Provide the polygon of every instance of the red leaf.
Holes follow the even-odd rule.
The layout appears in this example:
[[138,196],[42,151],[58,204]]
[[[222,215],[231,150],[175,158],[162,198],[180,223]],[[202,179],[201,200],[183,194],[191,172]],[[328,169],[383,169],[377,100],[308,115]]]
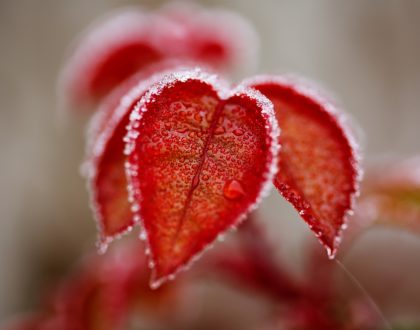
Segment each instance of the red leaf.
[[185,33],[185,45],[181,57],[189,58],[204,63],[217,69],[229,72],[235,71],[242,72],[253,68],[257,62],[258,46],[258,38],[253,28],[248,21],[236,13],[223,9],[212,9],[204,8],[196,4],[188,3],[170,3],[161,8],[160,14],[179,24],[179,29]]
[[148,284],[147,267],[146,258],[142,255],[143,245],[137,241],[122,244],[117,246],[104,256],[96,254],[85,256],[82,261],[72,273],[61,281],[41,307],[39,312],[28,315],[22,315],[7,323],[5,329],[14,330],[107,330],[126,329],[133,315],[155,320],[166,319],[171,319],[184,308],[184,295],[179,294],[184,287],[178,282],[156,290],[151,290]]
[[294,279],[278,256],[274,255],[273,246],[268,242],[265,234],[262,229],[258,225],[259,218],[254,211],[240,228],[236,236],[237,242],[229,247],[224,246],[221,250],[212,255],[209,264],[209,271],[204,270],[204,274],[211,276],[218,273],[225,275],[227,279],[231,281],[234,286],[238,286],[240,290],[247,289],[251,289],[255,293],[259,293],[277,301],[289,301],[300,298],[304,294],[308,294],[308,290],[301,285],[299,281]]
[[256,204],[267,189],[275,171],[278,131],[270,102],[258,93],[247,89],[239,89],[230,93],[216,81],[215,77],[197,70],[180,72],[167,76],[145,95],[132,113],[127,138],[126,152],[129,158],[126,168],[132,196],[132,211],[141,219],[144,230],[142,235],[147,241],[154,266],[151,284],[156,287],[168,278],[172,278],[176,272],[183,269],[219,235],[228,229],[237,225]]
[[358,191],[358,183],[360,174],[358,166],[358,159],[353,138],[347,130],[342,116],[334,105],[320,96],[316,89],[305,84],[301,81],[295,81],[279,77],[261,77],[247,81],[247,84],[257,89],[272,101],[282,133],[279,142],[282,148],[279,154],[279,171],[274,181],[276,187],[286,200],[290,202],[296,209],[327,250],[330,258],[334,258],[339,245],[347,214],[352,210],[354,197]]
[[363,186],[362,193],[356,209],[354,220],[360,227],[353,230],[355,235],[360,234],[361,230],[374,225],[387,225],[404,229],[416,234],[420,234],[420,157],[417,156],[406,160],[386,164],[382,161],[380,165],[373,166],[367,171]]
[[103,101],[97,112],[90,122],[88,133],[87,154],[85,166],[91,198],[91,204],[99,232],[99,239],[98,244],[101,251],[105,252],[108,243],[116,237],[128,232],[135,223],[133,217],[128,200],[127,183],[124,168],[125,157],[123,153],[124,145],[123,139],[129,120],[130,111],[152,84],[160,79],[166,71],[178,66],[173,62],[165,62],[138,73],[117,89]]
[[73,274],[64,280],[52,296],[49,308],[51,315],[50,319],[62,319],[66,325],[65,329],[89,329],[93,330],[118,329],[125,329],[131,314],[135,309],[137,313],[142,310],[149,315],[154,313],[156,317],[162,316],[163,312],[174,310],[174,303],[180,303],[176,286],[166,286],[159,290],[149,290],[147,278],[147,263],[141,252],[143,248],[142,244],[130,242],[128,244],[120,245],[105,255],[101,256],[95,255],[87,256]]
[[63,102],[78,105],[97,102],[119,84],[137,71],[164,58],[170,51],[167,46],[163,49],[162,36],[171,35],[172,28],[167,25],[171,23],[167,20],[160,20],[155,16],[131,8],[130,10],[123,10],[112,14],[96,22],[91,28],[84,32],[64,67],[60,78],[62,97],[66,99]]
[[[235,14],[222,11],[208,10],[198,7],[177,4],[170,9],[166,8],[155,13],[146,13],[132,8],[113,13],[98,21],[89,29],[83,33],[72,53],[66,62],[60,77],[60,92],[65,106],[72,105],[76,106],[94,104],[98,102],[113,89],[132,75],[149,65],[163,60],[172,59],[199,61],[215,68],[230,70],[239,67],[248,67],[255,61],[256,39],[255,34],[247,22]],[[178,18],[182,12],[182,20]],[[215,27],[214,21],[219,22]]]

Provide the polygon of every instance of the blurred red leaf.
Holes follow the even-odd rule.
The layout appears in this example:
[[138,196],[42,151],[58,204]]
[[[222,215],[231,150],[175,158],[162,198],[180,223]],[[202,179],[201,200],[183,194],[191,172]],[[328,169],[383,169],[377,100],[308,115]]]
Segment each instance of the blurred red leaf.
[[133,111],[127,136],[126,150],[128,161],[126,168],[130,186],[133,212],[142,222],[144,230],[141,236],[147,240],[153,265],[152,285],[157,286],[187,265],[225,230],[237,225],[256,204],[267,189],[274,173],[276,161],[278,130],[270,102],[257,92],[247,89],[239,89],[232,92],[226,87],[217,82],[215,77],[197,70],[179,72],[169,75],[150,89]]
[[60,85],[60,91],[65,105],[77,106],[97,103],[113,89],[138,71],[153,63],[169,59],[192,60],[200,62],[218,69],[230,71],[236,66],[248,66],[255,60],[256,36],[253,30],[245,20],[233,13],[220,10],[209,10],[196,6],[176,3],[155,12],[147,12],[134,8],[127,9],[108,14],[83,33],[65,64],[61,74]]
[[252,295],[259,294],[268,298],[274,310],[272,318],[268,320],[267,326],[260,328],[270,330],[280,329],[295,330],[373,330],[384,324],[382,317],[370,300],[366,299],[365,293],[350,296],[343,294],[336,277],[338,268],[336,263],[329,261],[325,256],[320,246],[311,241],[307,246],[303,276],[297,276],[273,252],[267,244],[267,241],[254,219],[249,219],[240,229],[235,237],[239,239],[239,243],[212,255],[210,271],[203,271],[211,276],[215,274],[224,275],[232,286],[238,287],[241,292],[248,290]]
[[284,198],[290,202],[296,209],[327,250],[330,258],[334,257],[340,242],[347,214],[352,210],[354,197],[358,190],[359,171],[358,166],[358,160],[353,139],[349,133],[340,113],[334,105],[320,96],[316,89],[301,81],[278,77],[267,76],[251,79],[246,83],[261,92],[273,102],[275,111],[282,133],[279,139],[281,150],[279,154],[279,171],[273,182]]
[[163,47],[162,38],[167,35],[171,35],[171,29],[167,20],[159,20],[157,16],[131,8],[127,10],[122,10],[111,14],[95,23],[81,36],[65,64],[60,77],[60,91],[65,99],[65,103],[78,106],[97,102],[119,84],[139,70],[166,57],[170,50]]
[[408,230],[413,233],[420,234],[420,157],[414,157],[409,159],[393,162],[386,162],[379,165],[374,165],[368,169],[362,188],[362,193],[356,209],[354,220],[359,227],[354,230],[354,234],[359,233],[368,227],[376,225],[387,225]]
[[143,245],[138,241],[117,246],[105,255],[90,255],[84,258],[79,266],[54,289],[39,312],[35,314],[18,318],[5,328],[10,330],[111,330],[126,329],[132,313],[137,313],[141,310],[150,317],[163,318],[176,311],[182,297],[179,297],[180,283],[168,285],[157,290],[150,289],[148,282],[147,265],[143,250]]
[[214,270],[232,280],[232,284],[236,286],[244,287],[278,301],[283,300],[293,300],[305,293],[300,281],[295,279],[275,253],[275,247],[269,244],[267,237],[259,225],[261,220],[257,213],[253,212],[248,218],[244,224],[240,227],[237,235],[236,244],[213,254],[208,264],[211,268],[212,272],[204,272],[210,274],[214,274]]
[[200,62],[219,70],[230,72],[236,69],[248,69],[256,64],[258,49],[258,38],[253,28],[246,20],[236,13],[223,9],[215,9],[203,8],[197,4],[187,3],[168,3],[159,10],[162,15],[179,24],[179,33],[184,32],[185,47],[180,56],[184,58],[186,57]]

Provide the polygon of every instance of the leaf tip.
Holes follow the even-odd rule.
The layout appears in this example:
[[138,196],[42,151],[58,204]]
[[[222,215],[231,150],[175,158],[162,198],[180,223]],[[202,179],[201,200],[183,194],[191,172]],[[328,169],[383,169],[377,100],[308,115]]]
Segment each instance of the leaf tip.
[[155,280],[152,278],[149,283],[149,287],[153,290],[156,290],[162,285],[164,281],[160,280]]
[[113,238],[105,236],[101,234],[100,234],[96,243],[98,254],[102,255],[106,253],[109,245]]
[[161,286],[169,281],[173,281],[176,277],[176,275],[177,271],[172,272],[167,274],[163,274],[159,275],[156,271],[156,269],[153,269],[152,272],[151,279],[150,277],[149,285],[152,290],[156,290],[160,288]]
[[337,247],[331,248],[327,246],[325,246],[327,251],[328,258],[331,260],[334,260],[336,256],[338,250]]

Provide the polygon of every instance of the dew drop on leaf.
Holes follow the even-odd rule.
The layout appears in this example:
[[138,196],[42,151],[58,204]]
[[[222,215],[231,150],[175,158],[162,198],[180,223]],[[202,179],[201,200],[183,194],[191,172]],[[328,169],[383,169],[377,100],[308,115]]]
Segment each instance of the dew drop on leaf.
[[226,198],[228,199],[232,199],[232,200],[240,198],[245,195],[245,193],[242,186],[240,182],[236,180],[231,180],[227,181],[223,189],[223,193]]
[[225,133],[225,131],[224,127],[220,126],[219,126],[215,129],[214,134],[216,135],[220,135]]
[[233,129],[233,134],[237,136],[242,136],[244,133],[245,132],[241,129],[235,129],[234,131]]

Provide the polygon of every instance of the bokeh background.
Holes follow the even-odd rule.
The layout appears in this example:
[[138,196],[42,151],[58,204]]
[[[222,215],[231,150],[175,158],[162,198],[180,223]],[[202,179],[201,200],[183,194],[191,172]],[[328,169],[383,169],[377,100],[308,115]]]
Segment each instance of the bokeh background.
[[[0,304],[0,321],[19,311],[30,310],[45,287],[71,265],[85,250],[94,247],[95,227],[88,205],[88,198],[84,181],[78,173],[84,152],[84,120],[57,116],[56,79],[67,49],[73,38],[96,18],[111,9],[134,4],[154,8],[164,1],[71,0],[0,0]],[[260,63],[257,72],[276,73],[300,73],[324,84],[338,95],[342,105],[358,123],[366,162],[384,157],[400,157],[420,153],[420,1],[412,0],[296,1],[264,0],[202,0],[201,4],[228,8],[241,14],[252,22],[261,38]],[[402,319],[420,317],[420,239],[405,233],[379,229],[364,235],[345,259],[346,265],[390,317]],[[285,245],[280,251],[294,268],[302,257],[302,239],[312,239],[307,228],[277,194],[273,194],[261,207],[270,226],[270,238]],[[219,307],[219,313],[233,313],[234,306],[226,311]],[[377,278],[384,279],[379,286]]]

